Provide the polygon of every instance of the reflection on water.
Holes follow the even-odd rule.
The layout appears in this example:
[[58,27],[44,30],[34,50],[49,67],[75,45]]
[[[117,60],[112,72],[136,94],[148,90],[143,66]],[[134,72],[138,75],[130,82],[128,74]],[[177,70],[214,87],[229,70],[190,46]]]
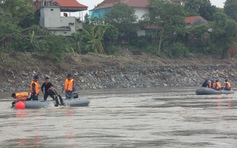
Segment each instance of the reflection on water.
[[97,147],[159,147],[169,148],[178,147],[187,148],[194,147],[199,148],[234,147],[236,146],[237,116],[235,109],[237,109],[237,99],[235,94],[225,95],[198,96],[194,94],[195,90],[189,88],[184,90],[180,88],[161,88],[157,89],[131,89],[121,90],[91,91],[81,92],[81,95],[88,96],[91,102],[90,107],[82,107],[76,108],[62,107],[56,108],[52,107],[45,109],[36,109],[16,110],[9,107],[12,100],[9,98],[2,99],[0,106],[0,129],[1,133],[0,138],[0,143],[1,147],[31,147],[35,148],[49,147],[56,148],[61,147],[65,148],[88,147],[92,148]]
[[[215,107],[219,109],[227,108],[230,109],[232,108],[232,102],[234,103],[233,106],[234,104],[233,108],[236,108],[236,100],[234,100],[233,96],[228,94],[229,95],[220,95],[214,96],[210,98],[210,103],[212,107]],[[233,98],[233,102],[232,100]]]

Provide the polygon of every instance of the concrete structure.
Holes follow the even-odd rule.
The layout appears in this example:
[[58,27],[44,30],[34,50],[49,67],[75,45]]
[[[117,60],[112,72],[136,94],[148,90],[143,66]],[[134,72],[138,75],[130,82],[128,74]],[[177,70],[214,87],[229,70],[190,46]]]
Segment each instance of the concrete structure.
[[[39,21],[40,26],[44,28],[57,35],[59,35],[70,36],[71,34],[76,32],[82,29],[82,23],[79,18],[78,20],[76,17],[69,17],[67,12],[76,12],[80,11],[87,10],[87,6],[83,5],[79,3],[75,0],[36,0],[35,3],[36,8],[40,11],[40,23]],[[65,15],[61,16],[61,14],[62,13]]]

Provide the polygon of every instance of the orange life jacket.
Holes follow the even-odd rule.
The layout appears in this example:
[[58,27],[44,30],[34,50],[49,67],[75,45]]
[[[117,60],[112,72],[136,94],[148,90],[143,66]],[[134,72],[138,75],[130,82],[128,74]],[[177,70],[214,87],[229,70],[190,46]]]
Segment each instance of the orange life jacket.
[[69,79],[71,80],[66,79],[64,85],[64,90],[67,91],[72,92],[73,91],[74,79]]
[[216,87],[216,83],[214,81],[213,84],[212,88],[215,88]]
[[229,91],[231,89],[231,85],[230,82],[225,82],[226,87]]
[[40,93],[40,86],[39,82],[33,81],[32,81],[30,85],[30,92],[33,93],[34,92],[33,89],[32,84],[35,84],[35,91],[37,95]]
[[24,101],[28,99],[26,98],[30,95],[29,94],[28,92],[17,92],[19,93],[15,93],[15,97],[17,100],[18,101]]
[[209,84],[209,88],[213,88],[214,82],[210,82]]
[[220,82],[216,82],[215,90],[216,89],[217,90],[221,90],[221,83]]

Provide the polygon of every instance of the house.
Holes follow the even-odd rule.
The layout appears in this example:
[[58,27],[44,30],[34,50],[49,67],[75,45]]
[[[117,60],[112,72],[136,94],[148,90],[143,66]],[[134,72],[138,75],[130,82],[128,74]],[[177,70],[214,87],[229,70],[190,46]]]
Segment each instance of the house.
[[[40,26],[44,28],[57,35],[59,35],[70,36],[71,34],[76,32],[82,29],[82,22],[78,19],[75,17],[68,16],[68,11],[69,13],[74,12],[78,12],[82,11],[87,10],[87,6],[81,4],[76,1],[78,0],[36,0],[35,3],[36,8],[40,11],[40,23],[39,21]],[[61,16],[61,14],[62,13],[65,15]]]
[[117,3],[119,2],[124,3],[133,8],[134,8],[135,12],[135,15],[140,19],[142,18],[144,14],[149,13],[148,4],[149,6],[149,1],[147,0],[104,0],[103,2],[99,4],[93,9],[89,11],[90,15],[90,18],[103,18],[105,13],[106,12]]
[[[93,9],[89,11],[90,15],[90,18],[103,18],[105,13],[106,12],[114,5],[119,2],[124,3],[133,8],[134,8],[135,12],[135,14],[138,18],[138,20],[142,19],[142,18],[145,14],[149,13],[149,7],[148,9],[149,1],[150,0],[104,0],[103,2],[99,4]],[[168,0],[171,2],[178,3],[182,5],[184,4],[185,0]]]
[[209,24],[207,23],[209,22],[200,16],[189,16],[191,17],[187,17],[185,18],[186,28],[191,28],[197,25],[205,24]]

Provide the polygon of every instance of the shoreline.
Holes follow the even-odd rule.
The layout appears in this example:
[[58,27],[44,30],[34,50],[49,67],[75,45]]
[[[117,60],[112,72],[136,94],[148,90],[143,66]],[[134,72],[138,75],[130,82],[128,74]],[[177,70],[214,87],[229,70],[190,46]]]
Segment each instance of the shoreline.
[[156,56],[144,55],[140,56],[134,55],[130,53],[122,52],[122,54],[112,56],[96,54],[76,55],[66,54],[64,57],[64,61],[58,62],[54,62],[47,60],[34,59],[31,53],[27,53],[23,55],[27,57],[27,60],[18,58],[22,56],[23,53],[14,53],[13,57],[11,53],[6,55],[7,62],[2,63],[0,69],[2,73],[0,77],[1,82],[0,87],[0,92],[11,92],[27,90],[29,89],[29,85],[34,75],[38,73],[40,84],[44,83],[44,77],[49,76],[53,84],[58,92],[61,92],[62,85],[66,77],[67,73],[71,73],[76,81],[77,90],[113,89],[124,88],[145,88],[168,87],[196,87],[201,86],[202,82],[207,78],[212,79],[219,79],[223,86],[225,78],[229,80],[233,86],[237,85],[237,70],[236,72],[237,64],[234,60],[232,61],[224,60],[220,61],[216,61],[210,58],[205,60],[207,58],[170,59],[163,59]]

